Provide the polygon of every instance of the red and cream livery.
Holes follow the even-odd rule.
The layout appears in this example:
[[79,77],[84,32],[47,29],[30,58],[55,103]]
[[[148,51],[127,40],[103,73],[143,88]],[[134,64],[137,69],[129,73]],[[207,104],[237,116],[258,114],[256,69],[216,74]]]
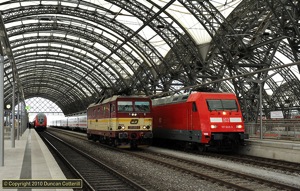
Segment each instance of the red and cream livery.
[[87,135],[89,139],[96,141],[104,142],[108,144],[120,147],[134,147],[149,146],[152,141],[152,106],[151,99],[146,97],[140,96],[114,96],[104,100],[100,103],[90,105],[87,110]]
[[162,98],[152,100],[153,108],[153,133],[155,138],[179,141],[186,144],[195,146],[204,151],[207,146],[221,148],[233,148],[244,143],[244,139],[248,139],[248,135],[243,132],[245,132],[242,114],[238,101],[235,95],[231,93],[196,92],[188,95],[173,96]]

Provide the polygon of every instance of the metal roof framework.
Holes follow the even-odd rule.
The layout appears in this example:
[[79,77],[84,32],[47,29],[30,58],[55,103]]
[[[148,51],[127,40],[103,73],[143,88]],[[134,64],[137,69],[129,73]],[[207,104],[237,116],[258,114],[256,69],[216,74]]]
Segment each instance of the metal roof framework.
[[[263,102],[264,111],[281,110],[287,113],[292,109],[299,110],[299,66],[267,71],[248,76],[247,80],[241,77],[226,81],[214,83],[214,80],[225,78],[299,61],[300,51],[299,40],[299,3],[295,0],[230,0],[226,1],[190,0],[165,1],[161,0],[122,0],[118,1],[82,0],[11,0],[0,3],[2,20],[0,24],[1,38],[5,58],[4,103],[11,102],[12,83],[17,81],[18,91],[22,92],[23,98],[42,97],[50,100],[58,105],[66,115],[86,109],[88,105],[105,96],[120,94],[140,94],[152,96],[162,92],[177,90],[183,87],[199,85],[199,87],[191,90],[206,91],[226,91],[235,92],[239,98],[247,120],[252,121],[258,118],[258,103],[259,85],[252,80],[263,79],[276,72],[278,73],[264,83]],[[208,82],[213,82],[209,85],[200,85]]]

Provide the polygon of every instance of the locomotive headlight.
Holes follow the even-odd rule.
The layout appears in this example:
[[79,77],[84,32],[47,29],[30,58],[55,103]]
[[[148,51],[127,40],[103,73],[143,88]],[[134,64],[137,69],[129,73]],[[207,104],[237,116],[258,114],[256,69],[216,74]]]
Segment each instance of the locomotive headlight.
[[228,113],[224,111],[223,110],[222,114],[225,115]]
[[236,125],[236,128],[240,129],[244,126],[241,125]]
[[213,129],[217,128],[217,125],[211,125],[212,130]]
[[146,129],[146,126],[144,124],[143,129]]
[[125,126],[123,125],[119,125],[118,128],[120,130],[124,130],[125,128]]
[[146,128],[149,129],[150,129],[150,125],[147,125]]

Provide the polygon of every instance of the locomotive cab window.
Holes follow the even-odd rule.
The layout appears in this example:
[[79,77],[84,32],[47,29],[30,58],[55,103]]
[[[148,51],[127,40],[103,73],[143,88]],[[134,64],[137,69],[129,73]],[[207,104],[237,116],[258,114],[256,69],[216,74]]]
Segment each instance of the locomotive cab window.
[[207,100],[208,109],[211,111],[216,110],[227,110],[238,111],[238,108],[235,100]]
[[136,101],[135,104],[135,111],[138,112],[150,112],[150,105],[149,101]]
[[192,110],[193,112],[197,112],[197,107],[195,102],[193,102],[192,105]]
[[117,104],[118,112],[132,112],[133,110],[133,105],[132,101],[118,101]]

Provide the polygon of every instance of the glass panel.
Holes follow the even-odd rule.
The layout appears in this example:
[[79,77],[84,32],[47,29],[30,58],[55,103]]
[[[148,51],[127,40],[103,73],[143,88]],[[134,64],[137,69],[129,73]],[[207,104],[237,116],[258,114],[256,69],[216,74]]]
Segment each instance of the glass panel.
[[150,112],[150,105],[149,101],[136,101],[135,104],[135,111],[138,112]]
[[222,110],[222,105],[220,100],[207,100],[207,103],[209,110]]
[[237,111],[238,110],[237,107],[235,100],[222,100],[221,99],[224,110],[236,110]]
[[207,104],[210,111],[215,110],[233,110],[237,111],[238,110],[237,105],[235,100],[207,100]]
[[118,111],[121,112],[132,112],[133,110],[133,105],[132,101],[118,101]]

